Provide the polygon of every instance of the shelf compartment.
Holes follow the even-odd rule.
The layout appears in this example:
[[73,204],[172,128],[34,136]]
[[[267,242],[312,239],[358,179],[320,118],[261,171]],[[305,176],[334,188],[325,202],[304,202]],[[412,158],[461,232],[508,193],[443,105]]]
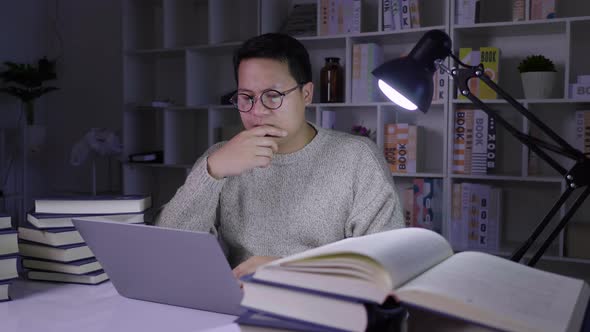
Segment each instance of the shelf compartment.
[[124,103],[136,103],[149,105],[153,100],[169,100],[176,105],[183,105],[186,103],[185,62],[185,52],[168,54],[130,55],[124,57],[124,70],[125,82],[130,82],[124,86]]
[[210,23],[208,13],[208,0],[164,0],[164,48],[172,48],[193,45],[208,44],[208,33]]
[[378,145],[382,150],[384,145],[385,125],[391,123],[408,123],[412,125],[416,125],[420,127],[418,134],[417,172],[434,173],[436,174],[443,173],[444,165],[444,155],[446,138],[445,127],[440,125],[445,121],[444,112],[438,112],[432,111],[427,113],[404,111],[397,111],[394,106],[382,106],[379,111],[379,120],[380,126],[377,131],[378,135]]
[[258,35],[259,25],[259,0],[209,0],[208,17],[214,17],[218,19],[209,22],[209,44],[213,44],[229,42],[243,41]]
[[[226,95],[236,89],[237,84],[235,79],[232,56],[234,50],[225,49],[225,53],[220,49],[213,48],[209,49],[190,50],[187,54],[187,85],[186,87],[188,96],[187,105],[192,106],[210,104],[220,104],[222,96]],[[234,46],[227,46],[233,48]]]
[[124,50],[141,49],[159,49],[164,47],[163,36],[163,5],[162,0],[126,0],[123,4],[123,25],[122,29],[123,33]]

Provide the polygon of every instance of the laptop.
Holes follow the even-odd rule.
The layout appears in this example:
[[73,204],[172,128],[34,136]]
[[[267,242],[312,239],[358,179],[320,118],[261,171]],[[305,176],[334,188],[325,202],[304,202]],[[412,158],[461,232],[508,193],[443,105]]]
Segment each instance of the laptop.
[[180,230],[137,224],[126,224],[112,221],[81,219],[74,219],[73,223],[106,272],[118,293],[124,297],[239,316],[241,312],[240,306],[242,291],[215,236],[209,233]]

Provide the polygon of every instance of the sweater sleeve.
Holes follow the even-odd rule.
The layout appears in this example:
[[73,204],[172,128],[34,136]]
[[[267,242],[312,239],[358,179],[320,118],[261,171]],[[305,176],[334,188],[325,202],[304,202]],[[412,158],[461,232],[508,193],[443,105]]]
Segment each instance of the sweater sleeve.
[[210,153],[218,149],[222,144],[218,144],[213,146],[197,160],[183,185],[178,189],[173,197],[161,210],[155,217],[154,225],[164,227],[174,228],[207,232],[217,235],[218,218],[217,213],[220,195],[225,179],[217,180],[210,175],[207,169],[207,159]]
[[353,188],[353,200],[351,212],[345,226],[345,233],[346,237],[360,236],[404,227],[404,222],[399,198],[393,180],[382,153],[379,153],[376,145],[371,141],[365,140],[363,148],[359,149],[358,162],[355,175],[352,186]]

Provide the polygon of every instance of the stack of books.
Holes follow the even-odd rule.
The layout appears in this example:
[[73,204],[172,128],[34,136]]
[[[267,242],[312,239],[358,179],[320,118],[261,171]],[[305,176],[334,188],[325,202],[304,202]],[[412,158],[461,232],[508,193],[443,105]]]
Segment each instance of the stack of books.
[[10,300],[9,291],[12,280],[18,277],[17,263],[18,257],[17,232],[11,227],[11,216],[4,213],[0,213],[0,302]]
[[392,123],[385,125],[384,144],[384,152],[386,160],[392,173],[416,173],[419,168],[419,161],[418,156],[421,155],[419,139],[421,127],[405,123]]
[[374,69],[383,63],[384,55],[382,46],[375,43],[365,43],[361,44],[353,44],[352,85],[352,103],[377,102],[381,95],[378,85],[378,79],[373,75],[371,73]]
[[[440,234],[421,228],[403,228],[390,231],[342,240],[271,262],[258,268],[254,274],[243,278],[244,294],[241,304],[247,311],[235,321],[241,325],[311,331],[390,331],[392,326],[404,321],[397,308],[408,308],[412,318],[414,308],[430,314],[435,318],[439,315],[476,324],[464,326],[472,329],[478,325],[495,330],[516,331],[578,331],[582,324],[583,313],[590,297],[590,290],[584,281],[542,271],[485,253],[471,251],[454,254],[449,244]],[[432,326],[418,330],[430,331],[440,327]],[[389,329],[375,321],[388,322]],[[397,300],[392,300],[392,293]]]
[[320,36],[332,35],[350,33],[361,33],[362,7],[361,0],[320,0],[320,21],[319,32]]
[[489,185],[465,182],[461,183],[454,183],[452,189],[451,235],[450,238],[454,248],[458,250],[463,250],[467,249],[472,250],[485,251],[494,253],[499,250],[501,233],[502,197],[502,193],[501,189]]
[[426,178],[414,178],[412,186],[403,190],[403,209],[406,227],[416,227],[425,228],[436,232],[442,235],[442,209],[443,203],[442,186],[443,188],[442,179]]
[[88,197],[66,197],[42,199],[35,199],[35,211],[27,215],[27,223],[18,228],[18,247],[22,258],[22,263],[27,279],[59,282],[88,284],[96,284],[106,281],[108,277],[79,233],[73,225],[72,219],[77,218],[117,221],[127,223],[143,223],[145,210],[151,207],[151,196],[90,196]]

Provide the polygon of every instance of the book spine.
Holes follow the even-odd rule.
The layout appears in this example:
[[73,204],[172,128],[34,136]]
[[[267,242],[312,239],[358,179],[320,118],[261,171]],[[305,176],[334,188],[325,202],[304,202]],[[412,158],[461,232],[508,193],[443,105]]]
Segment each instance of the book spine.
[[462,238],[461,229],[461,224],[462,200],[462,196],[461,191],[462,187],[460,183],[452,183],[452,202],[451,219],[450,242],[454,248],[458,248],[461,243],[461,236]]
[[361,0],[353,0],[352,5],[352,22],[351,33],[359,33],[361,32],[362,22],[362,5]]
[[492,187],[490,191],[490,199],[488,211],[488,249],[491,251],[498,251],[500,247],[501,225],[500,219],[502,206],[502,193],[501,189]]
[[404,206],[403,204],[404,212],[404,219],[406,227],[412,227],[416,223],[416,219],[414,215],[414,204],[415,206],[414,197],[414,190],[413,185],[412,187],[406,188],[403,192],[403,198]]
[[473,111],[473,146],[471,164],[471,175],[483,175],[487,174],[487,144],[488,132],[487,134],[488,126],[488,115],[483,110],[477,109]]
[[385,158],[389,166],[391,172],[396,172],[396,161],[397,157],[396,148],[396,139],[395,135],[396,131],[396,125],[392,123],[390,124],[385,124],[384,133],[384,152]]
[[324,36],[329,34],[329,1],[331,0],[320,0],[320,28],[319,32],[320,36]]
[[430,225],[425,223],[426,218],[425,213],[425,190],[424,186],[425,184],[424,179],[420,178],[415,178],[413,181],[413,189],[414,193],[413,198],[414,204],[413,202],[414,211],[413,215],[414,219],[413,222],[412,227],[417,227],[426,228],[430,229]]
[[410,0],[401,0],[401,29],[403,30],[410,29],[411,27],[411,23],[410,8],[409,4]]
[[477,246],[478,237],[479,211],[479,199],[481,195],[482,187],[484,185],[476,184],[471,184],[470,189],[470,194],[467,199],[469,201],[466,203],[468,207],[467,218],[467,248],[473,248]]
[[[480,61],[484,68],[484,72],[490,79],[496,83],[500,82],[499,81],[499,66],[500,52],[499,48],[493,47],[480,47]],[[491,88],[485,84],[479,84],[479,94],[478,96],[482,99],[497,99],[497,93]]]
[[459,228],[458,247],[460,250],[468,248],[468,244],[469,224],[471,219],[472,207],[471,201],[472,195],[472,184],[465,182],[461,184],[461,213],[459,221]]
[[409,162],[411,162],[408,149],[409,144],[410,130],[410,126],[406,123],[397,123],[396,126],[395,141],[396,149],[396,173],[408,173],[413,171],[411,169],[412,165],[415,169],[415,159],[413,165]]
[[361,93],[362,88],[361,73],[361,52],[362,44],[353,44],[352,67],[352,99],[353,103],[362,102]]
[[396,30],[401,30],[402,26],[401,15],[401,0],[392,0],[392,21],[393,29]]
[[487,144],[486,167],[486,173],[488,174],[492,173],[495,169],[496,165],[496,151],[497,147],[496,140],[496,121],[494,117],[488,115],[487,132]]
[[513,0],[512,13],[512,20],[515,21],[524,21],[525,19],[525,0]]
[[452,172],[456,174],[465,174],[465,163],[466,141],[465,136],[466,132],[465,115],[465,110],[461,109],[455,109],[454,126],[453,154]]
[[576,148],[584,153],[590,153],[590,111],[586,110],[576,111],[575,116],[576,127],[575,130],[575,141],[574,143]]
[[392,1],[398,1],[396,0],[383,0],[382,10],[383,20],[383,31],[392,31],[394,30],[393,23],[392,8],[392,4],[391,6]]
[[420,23],[419,0],[410,0],[409,2],[410,10],[410,14],[411,28],[418,28],[421,26]]

